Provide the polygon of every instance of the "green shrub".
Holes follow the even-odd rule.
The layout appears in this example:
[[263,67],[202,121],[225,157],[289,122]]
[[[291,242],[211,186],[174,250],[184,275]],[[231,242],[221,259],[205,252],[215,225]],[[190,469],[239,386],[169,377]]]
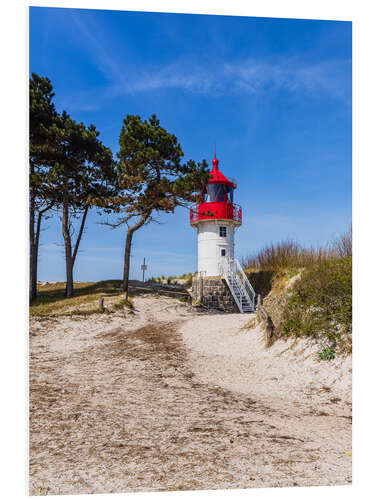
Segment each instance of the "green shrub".
[[296,282],[282,314],[281,333],[286,336],[293,335],[297,337],[306,335],[318,337],[322,336],[333,342],[339,342],[351,350],[352,316],[352,257],[342,259],[328,260],[303,271],[300,280]]
[[333,346],[328,346],[318,353],[320,359],[323,360],[333,360],[335,357],[335,350]]

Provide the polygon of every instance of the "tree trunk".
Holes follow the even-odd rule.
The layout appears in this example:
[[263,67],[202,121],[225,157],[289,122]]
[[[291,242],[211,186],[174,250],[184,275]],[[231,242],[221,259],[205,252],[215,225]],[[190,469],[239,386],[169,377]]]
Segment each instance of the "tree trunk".
[[72,258],[73,262],[72,261],[72,266],[74,266],[78,250],[81,239],[83,232],[89,207],[87,206],[86,205],[82,218],[79,233],[76,241]]
[[39,211],[38,214],[37,224],[35,230],[35,216],[36,212],[35,205],[35,199],[34,195],[31,195],[30,206],[30,274],[29,293],[29,297],[30,303],[36,298],[37,294],[37,277],[38,255],[40,235],[42,218],[44,213],[52,208],[53,203],[50,204],[45,208]]
[[35,238],[35,198],[33,194],[31,194],[30,203],[29,226],[29,234],[30,232],[29,241],[29,291],[29,300],[30,304],[36,297],[37,293],[37,278],[35,264],[36,259]]
[[128,227],[126,238],[124,259],[123,282],[123,290],[125,293],[126,300],[128,299],[129,291],[128,293],[129,279],[130,259],[132,238],[135,231],[142,227],[146,223],[148,219],[150,214],[147,213],[141,217],[138,223],[133,226]]
[[62,226],[62,230],[65,246],[66,273],[66,297],[69,298],[73,296],[73,260],[72,255],[71,240],[69,228],[69,202],[68,197],[67,188],[65,188],[63,196],[63,203]]
[[124,260],[123,281],[123,292],[124,290],[126,297],[126,301],[128,298],[128,286],[129,276],[130,262],[131,244],[134,231],[129,228],[127,232],[126,239],[125,249]]
[[74,248],[72,253],[72,245],[69,224],[69,205],[68,196],[64,194],[63,199],[63,213],[62,222],[63,234],[65,245],[66,271],[66,297],[69,298],[73,296],[74,292],[73,270],[76,258],[83,233],[88,212],[89,206],[85,207],[81,221],[80,228]]
[[[32,300],[36,299],[37,293],[37,275],[38,257],[39,243],[41,226],[41,222],[43,214],[47,209],[39,211],[38,215],[36,231],[34,235],[34,239],[32,247],[33,247],[33,252],[31,265],[32,281]],[[35,213],[34,216],[35,218]]]

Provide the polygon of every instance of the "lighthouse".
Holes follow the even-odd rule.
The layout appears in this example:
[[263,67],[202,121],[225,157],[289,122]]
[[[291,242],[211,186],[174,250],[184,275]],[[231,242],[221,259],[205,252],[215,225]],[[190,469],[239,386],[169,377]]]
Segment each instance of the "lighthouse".
[[198,270],[197,275],[193,282],[193,298],[210,307],[228,311],[247,312],[254,312],[255,293],[235,255],[235,232],[242,224],[242,207],[234,203],[234,192],[237,187],[235,180],[227,177],[218,169],[219,161],[216,157],[216,150],[208,183],[202,193],[200,202],[193,205],[190,210],[190,225],[197,229],[198,245]]

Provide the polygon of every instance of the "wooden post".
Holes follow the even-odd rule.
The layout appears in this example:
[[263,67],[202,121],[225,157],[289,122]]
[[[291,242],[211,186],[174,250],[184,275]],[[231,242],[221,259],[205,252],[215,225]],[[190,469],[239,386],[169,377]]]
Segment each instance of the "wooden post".
[[103,297],[99,299],[99,304],[100,312],[103,313],[104,313],[104,299]]
[[274,331],[274,326],[270,316],[268,316],[267,321],[266,331],[267,345],[269,345]]
[[263,302],[263,299],[261,294],[257,294],[256,299],[256,309],[258,309],[262,306]]
[[259,308],[262,312],[264,315],[266,319],[266,346],[269,347],[270,345],[271,339],[273,335],[274,331],[274,325],[270,316],[263,306],[261,305],[260,304]]

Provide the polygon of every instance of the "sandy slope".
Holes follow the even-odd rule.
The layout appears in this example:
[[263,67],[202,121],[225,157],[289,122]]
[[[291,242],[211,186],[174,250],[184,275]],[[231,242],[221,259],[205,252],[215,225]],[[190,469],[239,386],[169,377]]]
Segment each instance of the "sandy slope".
[[96,493],[130,491],[231,488],[331,484],[347,484],[351,479],[351,458],[347,453],[351,448],[350,390],[350,361],[318,362],[313,352],[316,347],[301,341],[295,349],[284,343],[277,343],[269,350],[264,350],[259,331],[242,332],[240,328],[249,316],[198,313],[188,306],[169,298],[144,296],[135,299],[135,313],[92,316],[86,319],[60,319],[31,322],[30,356],[30,494]]
[[189,353],[188,357],[194,370],[205,383],[216,384],[226,389],[246,394],[282,411],[293,406],[295,414],[304,414],[308,411],[325,411],[330,415],[351,415],[351,356],[345,359],[337,358],[332,361],[321,361],[317,355],[319,348],[313,341],[303,339],[296,342],[290,340],[277,342],[268,349],[264,348],[264,335],[259,326],[249,331],[242,328],[248,321],[248,315],[234,314],[226,314],[219,316],[207,316],[192,319],[184,323],[180,330]]

